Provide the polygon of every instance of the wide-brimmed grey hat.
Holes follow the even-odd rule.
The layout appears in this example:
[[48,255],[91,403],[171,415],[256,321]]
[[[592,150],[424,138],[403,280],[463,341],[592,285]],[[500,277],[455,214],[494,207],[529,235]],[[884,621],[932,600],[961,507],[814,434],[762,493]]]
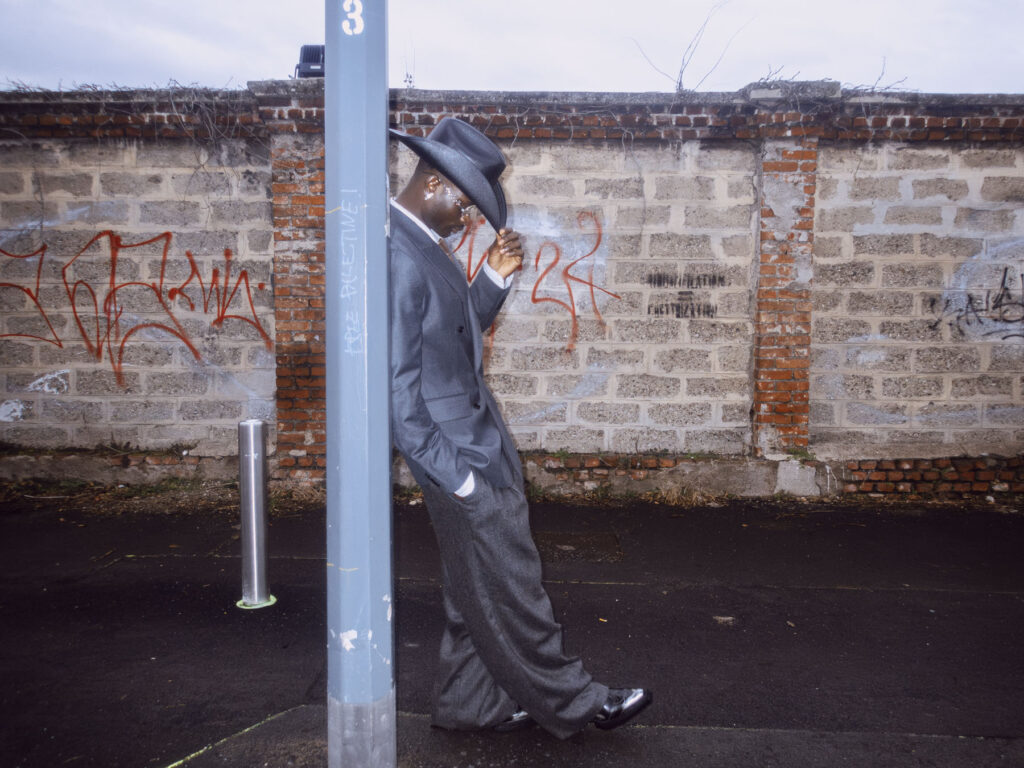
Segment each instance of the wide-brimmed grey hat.
[[507,217],[507,207],[504,194],[498,180],[506,166],[505,158],[496,145],[484,134],[464,121],[447,117],[438,122],[427,138],[415,136],[393,129],[389,130],[392,134],[457,186],[478,208],[496,231],[504,227]]

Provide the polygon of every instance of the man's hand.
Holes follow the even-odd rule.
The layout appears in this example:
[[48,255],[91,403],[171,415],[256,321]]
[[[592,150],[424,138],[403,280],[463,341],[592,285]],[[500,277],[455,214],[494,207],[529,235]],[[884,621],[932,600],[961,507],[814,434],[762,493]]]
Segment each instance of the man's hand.
[[487,254],[487,264],[504,279],[521,267],[523,259],[523,249],[519,234],[513,230],[504,228],[499,231],[496,239],[488,249]]

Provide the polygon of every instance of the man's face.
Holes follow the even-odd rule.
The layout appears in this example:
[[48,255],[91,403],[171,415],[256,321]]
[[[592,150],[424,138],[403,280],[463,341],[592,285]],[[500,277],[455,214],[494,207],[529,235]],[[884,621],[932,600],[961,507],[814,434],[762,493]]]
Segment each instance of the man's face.
[[445,239],[461,230],[469,223],[475,209],[471,201],[452,183],[438,174],[429,181],[423,207],[424,222]]

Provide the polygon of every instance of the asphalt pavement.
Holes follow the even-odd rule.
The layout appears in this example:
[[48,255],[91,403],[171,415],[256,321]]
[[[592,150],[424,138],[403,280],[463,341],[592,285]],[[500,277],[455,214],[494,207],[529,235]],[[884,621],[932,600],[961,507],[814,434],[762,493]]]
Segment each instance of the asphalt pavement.
[[[594,677],[615,687],[652,687],[655,703],[630,726],[606,733],[590,728],[563,742],[537,728],[512,734],[447,732],[429,727],[430,692],[442,620],[436,544],[423,505],[395,506],[396,643],[398,765],[407,768],[718,766],[1024,767],[1024,514],[1011,505],[906,504],[883,506],[749,499],[696,506],[535,504],[532,524],[545,564],[545,581],[570,650],[581,655]],[[180,766],[323,766],[327,764],[325,522],[323,509],[272,516],[268,530],[269,580],[275,606],[240,611],[241,584],[237,517],[229,511],[197,514],[115,514],[87,507],[59,510],[44,506],[0,513],[0,765],[12,768]]]

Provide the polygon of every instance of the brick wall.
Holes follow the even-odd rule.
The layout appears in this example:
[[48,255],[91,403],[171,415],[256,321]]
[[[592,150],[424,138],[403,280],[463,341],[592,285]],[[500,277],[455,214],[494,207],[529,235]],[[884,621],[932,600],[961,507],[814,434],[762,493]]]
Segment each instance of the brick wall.
[[[577,471],[649,480],[694,455],[786,457],[807,452],[833,462],[846,487],[867,490],[859,462],[931,460],[958,454],[1019,453],[1024,445],[1024,337],[1023,333],[1024,98],[841,92],[835,83],[756,84],[733,94],[519,94],[395,91],[392,122],[424,134],[444,115],[460,116],[486,131],[507,153],[511,223],[524,234],[528,260],[486,346],[488,376],[522,451],[579,454]],[[3,441],[39,445],[123,442],[160,448],[181,440],[206,453],[233,452],[233,422],[255,414],[273,422],[278,475],[306,480],[323,478],[324,279],[322,90],[319,82],[257,82],[241,93],[4,94],[0,99],[1,130],[0,213],[6,252],[0,282]],[[117,284],[143,283],[115,292],[137,324],[157,326],[130,334],[102,309],[111,251],[118,254]],[[250,279],[248,286],[210,301],[215,267],[223,283],[225,247]],[[471,277],[492,234],[484,224],[469,231],[457,252]],[[392,185],[397,188],[412,167],[411,152],[393,150]],[[107,253],[73,258],[93,236],[109,230]],[[91,301],[96,292],[100,333],[75,319]],[[130,249],[128,245],[167,234],[169,268],[159,271],[161,239]],[[45,242],[49,248],[37,291],[32,253]]]

